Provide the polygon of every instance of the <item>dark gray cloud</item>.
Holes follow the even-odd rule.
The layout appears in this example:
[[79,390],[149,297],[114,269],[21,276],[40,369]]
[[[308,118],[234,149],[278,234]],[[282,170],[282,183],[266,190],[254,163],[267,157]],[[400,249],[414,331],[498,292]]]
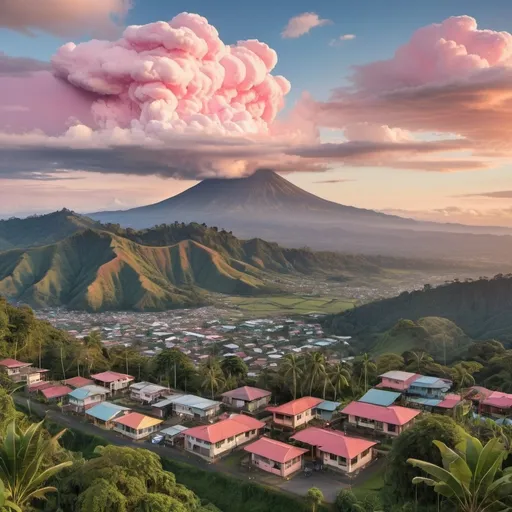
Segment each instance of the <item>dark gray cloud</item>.
[[504,190],[502,191],[490,191],[473,193],[454,196],[455,197],[482,197],[502,199],[512,199],[512,190]]

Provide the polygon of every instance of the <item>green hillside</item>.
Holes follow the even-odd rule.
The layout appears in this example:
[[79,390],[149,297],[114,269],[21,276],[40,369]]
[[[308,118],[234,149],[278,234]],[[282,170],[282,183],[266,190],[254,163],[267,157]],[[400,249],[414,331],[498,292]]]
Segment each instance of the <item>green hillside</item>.
[[65,209],[45,215],[28,217],[24,219],[14,218],[4,220],[0,220],[0,251],[18,248],[24,248],[51,244],[61,240],[81,230],[89,228],[98,228],[100,224],[86,217],[78,215],[68,210]]
[[437,359],[443,361],[445,353],[449,361],[466,350],[472,341],[456,324],[446,318],[434,317],[425,317],[415,321],[400,319],[392,328],[377,336],[377,340],[370,349],[372,354],[376,356],[392,352],[400,354],[407,351],[412,351],[420,349],[427,352]]
[[433,288],[427,287],[423,291],[404,292],[396,297],[373,302],[347,311],[327,319],[327,326],[337,333],[365,337],[371,334],[382,333],[392,328],[400,319],[405,318],[416,322],[423,317],[441,317],[451,320],[473,339],[487,339],[492,338],[512,342],[512,276],[498,275],[491,279],[482,278],[476,281],[456,282],[450,283]]
[[257,269],[243,262],[222,256],[214,250],[190,240],[163,247],[143,246],[107,232],[85,230],[55,244],[23,250],[14,250],[0,253],[0,294],[39,307],[65,305],[73,309],[84,309],[93,311],[119,309],[158,310],[199,305],[206,302],[205,291],[243,295],[269,291]]

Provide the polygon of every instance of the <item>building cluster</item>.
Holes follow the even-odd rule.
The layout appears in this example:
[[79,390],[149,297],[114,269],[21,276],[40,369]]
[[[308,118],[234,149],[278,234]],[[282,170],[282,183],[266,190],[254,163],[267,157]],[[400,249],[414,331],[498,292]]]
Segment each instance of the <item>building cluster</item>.
[[[48,402],[58,403],[65,411],[82,415],[98,427],[115,431],[135,441],[148,438],[176,447],[213,462],[239,448],[248,453],[252,465],[264,471],[283,477],[288,477],[303,468],[306,459],[326,467],[348,474],[361,470],[375,458],[380,437],[395,437],[413,424],[422,411],[450,414],[464,400],[474,402],[477,415],[512,424],[512,395],[476,387],[471,388],[462,396],[449,392],[453,382],[445,379],[400,371],[390,371],[380,376],[380,383],[361,397],[342,408],[340,403],[309,396],[302,397],[279,405],[271,405],[271,391],[247,386],[223,393],[220,401],[184,393],[148,382],[136,382],[133,376],[110,371],[94,374],[90,378],[74,377],[55,384],[44,380],[47,372],[20,361],[5,359],[0,362],[0,368],[14,383],[23,382],[29,393],[37,393]],[[118,397],[128,397],[141,407],[128,407],[114,403]],[[276,430],[286,433],[286,442],[270,438],[269,433]],[[148,414],[139,412],[143,405]]]
[[263,368],[276,367],[283,356],[289,353],[301,353],[328,348],[330,363],[350,359],[350,337],[338,336],[326,336],[318,322],[322,315],[311,313],[305,320],[285,317],[260,318],[245,320],[231,316],[221,320],[211,314],[212,308],[201,308],[197,310],[182,310],[178,312],[152,313],[99,313],[95,314],[77,313],[70,317],[64,312],[45,315],[55,326],[65,330],[77,339],[81,339],[96,330],[100,333],[104,347],[120,346],[133,347],[147,357],[153,357],[165,349],[173,348],[181,351],[189,357],[195,364],[199,364],[213,354],[223,358],[236,355],[242,358],[248,366],[251,376],[256,376]]

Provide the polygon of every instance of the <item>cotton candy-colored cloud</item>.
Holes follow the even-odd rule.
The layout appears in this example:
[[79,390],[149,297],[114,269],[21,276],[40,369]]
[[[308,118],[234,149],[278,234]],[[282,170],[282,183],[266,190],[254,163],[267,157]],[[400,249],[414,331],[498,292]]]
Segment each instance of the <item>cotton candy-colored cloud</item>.
[[309,33],[311,29],[333,23],[329,20],[320,18],[319,15],[313,12],[305,12],[290,19],[281,34],[283,38],[297,38]]
[[472,141],[475,150],[505,154],[512,152],[512,37],[510,33],[478,29],[475,19],[467,16],[448,18],[441,23],[427,26],[415,32],[409,42],[399,48],[391,59],[380,61],[357,67],[350,78],[351,86],[337,89],[329,102],[316,104],[315,118],[320,125],[342,128],[358,123],[366,123],[419,132],[436,132],[464,137]]
[[40,61],[35,59],[23,57],[11,57],[0,51],[0,77],[3,75],[11,76],[22,75],[26,75],[38,71],[51,69],[51,66],[49,62]]
[[348,41],[352,40],[356,38],[356,34],[343,34],[338,37],[333,39],[329,42],[329,46],[340,46],[344,41]]
[[410,133],[399,128],[391,128],[386,125],[377,125],[364,122],[365,123],[358,123],[347,126],[344,131],[344,134],[347,139],[353,141],[364,141],[387,142],[402,142],[411,140],[411,136]]
[[131,0],[1,0],[0,5],[0,28],[6,28],[29,34],[39,31],[47,32],[58,36],[65,37],[80,34],[102,35],[115,33],[131,6]]

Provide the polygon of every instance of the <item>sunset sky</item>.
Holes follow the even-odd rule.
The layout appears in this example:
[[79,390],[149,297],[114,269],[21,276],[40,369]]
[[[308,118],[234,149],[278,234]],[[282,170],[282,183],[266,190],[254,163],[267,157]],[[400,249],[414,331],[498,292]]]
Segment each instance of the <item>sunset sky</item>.
[[[289,180],[312,193],[337,202],[422,219],[480,224],[512,226],[512,3],[508,0],[433,0],[426,2],[395,0],[260,2],[196,0],[133,0],[74,0],[72,9],[67,0],[46,0],[43,11],[40,0],[4,0],[0,5],[0,217],[46,212],[66,207],[81,212],[125,208],[152,203],[182,191],[208,176],[234,177],[246,175],[260,165],[275,167]],[[175,19],[170,25],[144,25]],[[89,42],[96,38],[114,43]],[[61,47],[71,41],[79,45]]]

